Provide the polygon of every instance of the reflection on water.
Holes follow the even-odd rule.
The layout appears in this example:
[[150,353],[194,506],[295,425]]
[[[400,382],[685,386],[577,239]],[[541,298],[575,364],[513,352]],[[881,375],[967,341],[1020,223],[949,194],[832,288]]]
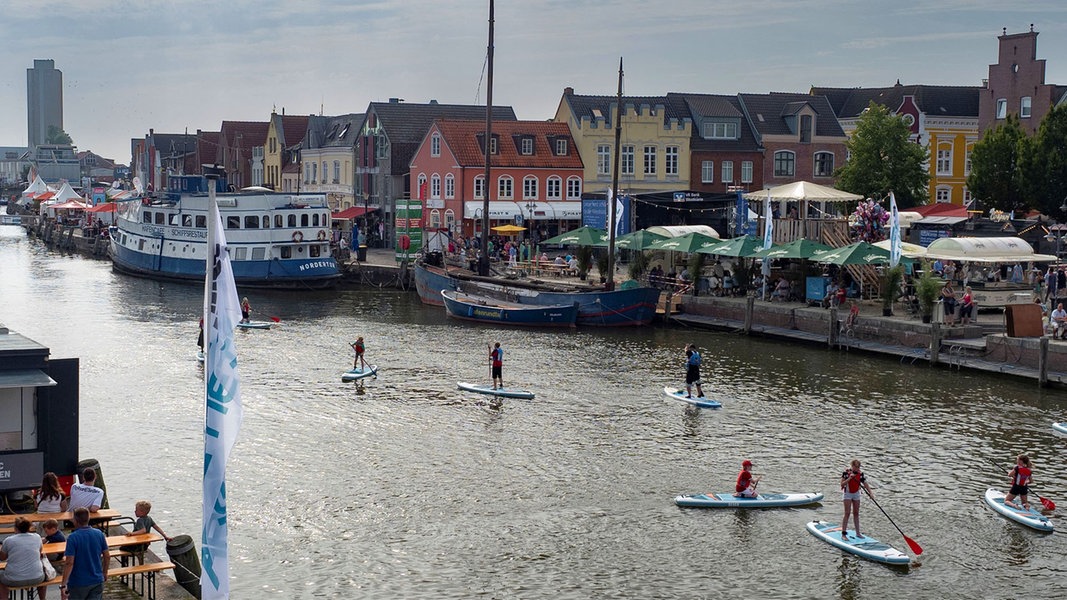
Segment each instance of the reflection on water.
[[[234,597],[631,598],[736,597],[738,580],[764,598],[887,598],[1057,597],[1066,575],[1064,535],[1042,535],[1009,523],[984,506],[980,495],[1005,479],[989,460],[1006,463],[1021,450],[1033,453],[1044,494],[1053,498],[1067,488],[1063,459],[1067,438],[1054,436],[1048,424],[1067,417],[1063,394],[1018,381],[919,366],[729,334],[669,329],[545,332],[484,327],[447,320],[441,309],[421,306],[413,295],[392,291],[275,293],[246,291],[258,317],[279,316],[280,327],[236,335],[246,417],[228,471]],[[81,454],[104,465],[113,506],[130,512],[138,498],[153,500],[153,515],[167,531],[199,536],[203,374],[195,358],[200,289],[117,276],[106,262],[51,254],[13,228],[0,228],[0,321],[51,348],[54,357],[81,357]],[[840,519],[837,480],[844,463],[860,457],[885,511],[925,549],[923,568],[904,573],[845,555],[803,530],[810,519]],[[740,459],[751,458],[765,475],[760,487],[769,492],[820,491],[828,495],[823,505],[785,510],[681,510],[672,503],[675,494],[732,489]],[[507,351],[506,381],[536,391],[537,400],[501,403],[456,390],[456,381],[488,381],[485,345],[498,340]],[[690,410],[661,392],[684,377],[682,346],[692,341],[704,350],[706,390],[725,404],[721,410]],[[358,385],[339,382],[353,359],[348,342],[359,334],[367,340],[367,359],[381,366],[379,377]],[[871,506],[863,506],[864,530],[905,549],[897,531]]]

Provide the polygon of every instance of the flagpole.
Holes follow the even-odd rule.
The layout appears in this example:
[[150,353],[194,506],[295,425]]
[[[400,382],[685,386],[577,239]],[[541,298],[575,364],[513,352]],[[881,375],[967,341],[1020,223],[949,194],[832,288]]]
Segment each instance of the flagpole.
[[890,267],[895,268],[899,263],[901,258],[902,248],[899,215],[894,193],[890,190],[889,194],[890,200],[890,222],[891,226],[890,231]]

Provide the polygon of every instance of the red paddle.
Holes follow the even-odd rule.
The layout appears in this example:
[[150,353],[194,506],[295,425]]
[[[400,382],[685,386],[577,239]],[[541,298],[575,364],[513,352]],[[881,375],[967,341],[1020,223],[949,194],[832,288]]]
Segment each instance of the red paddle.
[[281,319],[279,317],[275,316],[270,316],[270,318],[273,322],[278,323],[282,322],[281,321]]
[[907,536],[903,532],[870,494],[868,491],[864,490],[875,505],[887,518],[894,527],[898,530],[909,547],[915,555],[921,555],[923,551],[922,547],[915,541]]
[[[1038,495],[1039,500],[1044,507],[1049,510],[1055,510],[1056,505],[1053,501],[1042,496]],[[1006,469],[999,463],[991,459],[989,460],[1007,474],[1010,474],[1010,471]]]

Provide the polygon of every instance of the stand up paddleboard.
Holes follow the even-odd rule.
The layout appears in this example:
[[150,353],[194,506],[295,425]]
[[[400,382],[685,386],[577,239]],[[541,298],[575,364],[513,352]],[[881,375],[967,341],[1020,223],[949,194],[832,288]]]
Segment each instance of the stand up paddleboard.
[[822,500],[824,496],[822,493],[782,493],[760,494],[753,498],[736,497],[731,493],[714,493],[710,494],[687,494],[678,496],[674,499],[678,506],[685,507],[712,508],[764,508],[801,506],[816,503]]
[[378,365],[370,365],[366,368],[355,368],[342,374],[341,379],[344,382],[349,382],[359,380],[371,376],[376,376]]
[[205,359],[205,355],[203,351],[204,350],[198,350],[196,354],[196,358],[198,362],[203,363],[204,363]]
[[237,328],[246,329],[270,329],[274,323],[269,322],[259,321],[251,321],[249,322],[239,322],[236,326]]
[[1063,434],[1067,434],[1067,422],[1057,422],[1052,424],[1053,429]]
[[842,538],[840,524],[835,524],[822,521],[812,521],[806,525],[807,530],[821,540],[842,550],[872,561],[895,565],[910,565],[910,557],[904,553],[878,540],[865,535],[861,537],[856,536],[854,530],[848,530],[846,538]]
[[1043,532],[1054,532],[1054,527],[1048,518],[1033,509],[1016,508],[1005,504],[1005,494],[995,489],[991,488],[985,492],[984,500],[991,508],[1003,516],[1024,525]]
[[669,387],[664,387],[664,393],[670,398],[702,408],[719,408],[723,405],[721,403],[704,397],[687,397],[687,393],[685,389],[680,389]]
[[494,389],[492,386],[471,384],[463,382],[457,384],[459,389],[476,393],[504,397],[522,399],[532,399],[535,397],[534,393],[529,391],[510,388],[498,388]]

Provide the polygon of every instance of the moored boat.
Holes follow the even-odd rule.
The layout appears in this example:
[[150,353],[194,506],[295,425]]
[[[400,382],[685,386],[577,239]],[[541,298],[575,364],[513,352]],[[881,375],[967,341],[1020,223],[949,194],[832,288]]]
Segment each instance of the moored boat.
[[446,310],[449,315],[456,318],[486,323],[526,326],[557,327],[574,327],[578,313],[578,302],[567,305],[528,305],[469,295],[454,291],[444,290],[440,292]]
[[[312,289],[331,287],[340,280],[340,270],[330,251],[330,210],[323,195],[303,195],[251,192],[218,195],[217,202],[224,227],[236,283],[242,287]],[[208,196],[204,194],[181,195],[169,194],[162,198],[123,202],[116,210],[115,225],[111,227],[110,253],[115,271],[133,275],[163,280],[202,281],[205,275],[207,240]]]

